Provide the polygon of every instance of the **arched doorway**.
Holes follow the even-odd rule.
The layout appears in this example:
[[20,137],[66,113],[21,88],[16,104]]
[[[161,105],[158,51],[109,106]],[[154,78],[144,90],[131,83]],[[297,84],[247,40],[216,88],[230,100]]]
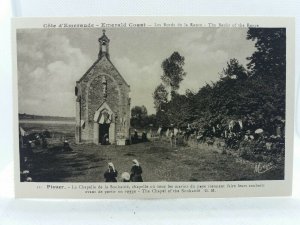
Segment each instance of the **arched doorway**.
[[109,130],[110,124],[99,124],[99,142],[103,145],[109,144],[110,143],[109,140]]
[[97,144],[103,144],[101,145],[110,144],[114,144],[115,142],[115,122],[113,119],[113,113],[109,106],[105,103],[103,103],[95,113],[94,118],[94,143]]

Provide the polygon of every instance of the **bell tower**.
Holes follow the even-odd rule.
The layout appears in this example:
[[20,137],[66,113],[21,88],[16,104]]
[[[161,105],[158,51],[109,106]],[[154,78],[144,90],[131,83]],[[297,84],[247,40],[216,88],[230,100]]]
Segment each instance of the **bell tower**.
[[109,58],[109,44],[110,40],[108,38],[105,33],[106,31],[104,28],[103,31],[101,32],[103,32],[102,36],[98,39],[99,43],[100,50],[99,51],[98,58],[100,59],[104,56],[106,56],[108,60]]

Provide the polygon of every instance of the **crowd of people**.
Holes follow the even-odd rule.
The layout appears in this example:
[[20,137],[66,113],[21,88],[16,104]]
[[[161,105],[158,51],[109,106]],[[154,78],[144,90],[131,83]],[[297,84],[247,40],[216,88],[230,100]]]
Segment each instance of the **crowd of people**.
[[[285,120],[279,116],[273,117],[267,121],[262,118],[255,119],[252,117],[248,116],[240,119],[235,119],[219,122],[213,122],[209,121],[200,127],[197,123],[191,124],[184,128],[178,128],[172,124],[172,126],[158,129],[157,134],[160,138],[164,136],[169,140],[171,147],[175,147],[179,144],[194,141],[198,144],[214,145],[222,142],[222,147],[231,150],[239,150],[248,149],[250,154],[258,154],[271,155],[284,153],[285,147]],[[47,138],[51,137],[48,131],[37,133],[25,134],[24,130],[20,127],[20,159],[21,181],[32,181],[31,172],[33,154],[33,149],[40,148],[47,148],[48,145]],[[135,158],[130,173],[124,171],[121,175],[122,182],[143,182],[142,175],[142,169],[138,161]],[[104,174],[105,182],[117,182],[118,172],[110,161]],[[136,129],[130,139],[132,144],[149,141],[145,130],[140,136],[137,131]],[[61,152],[73,151],[69,143],[65,138],[62,142]],[[108,144],[108,137],[104,135],[103,144]],[[149,134],[152,139],[155,133],[150,130]]]
[[285,135],[285,122],[282,118],[278,116],[266,121],[262,118],[255,120],[250,115],[241,119],[231,120],[222,123],[220,122],[209,122],[200,127],[199,124],[188,124],[188,126],[184,128],[176,128],[174,125],[166,128],[159,128],[157,132],[160,137],[165,136],[169,139],[171,147],[175,146],[181,142],[187,142],[190,140],[194,140],[198,143],[205,143],[212,146],[216,140],[222,140],[226,148],[236,150],[249,145],[254,153],[276,154],[284,151]]
[[131,137],[131,144],[135,144],[143,142],[147,142],[148,140],[147,136],[147,132],[145,130],[143,131],[142,132],[141,136],[139,136],[138,132],[135,128],[134,133]]
[[31,182],[32,180],[31,174],[32,164],[32,160],[34,155],[33,150],[35,147],[39,147],[44,149],[47,148],[48,144],[47,140],[50,136],[50,132],[46,130],[40,133],[33,133],[27,134],[22,127],[20,127],[19,138],[20,152],[19,156],[20,162],[20,175],[21,181],[26,182]]
[[[131,168],[130,174],[127,172],[123,172],[121,175],[122,182],[143,182],[142,173],[142,168],[139,163],[135,158],[132,162],[133,162],[133,164]],[[113,163],[111,162],[108,163],[108,168],[105,172],[104,174],[105,182],[117,182],[118,172],[115,168]]]

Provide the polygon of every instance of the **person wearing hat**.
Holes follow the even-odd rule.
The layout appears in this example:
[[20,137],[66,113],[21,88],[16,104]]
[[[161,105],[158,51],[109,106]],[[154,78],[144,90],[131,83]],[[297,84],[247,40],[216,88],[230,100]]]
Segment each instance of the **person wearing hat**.
[[108,168],[105,172],[104,174],[105,182],[117,182],[116,176],[117,178],[118,174],[118,173],[114,166],[112,162],[111,162],[109,163],[108,164]]
[[142,171],[142,170],[141,166],[140,166],[138,161],[135,159],[131,162],[133,162],[133,165],[131,169],[130,180],[133,182],[143,182],[142,175],[141,177]]

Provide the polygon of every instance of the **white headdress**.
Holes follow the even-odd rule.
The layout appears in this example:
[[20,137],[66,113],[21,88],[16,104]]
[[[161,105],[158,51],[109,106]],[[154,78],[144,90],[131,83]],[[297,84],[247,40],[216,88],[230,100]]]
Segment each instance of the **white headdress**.
[[139,166],[139,162],[135,159],[132,161],[135,165]]
[[109,161],[108,166],[112,167],[112,168],[115,173],[115,168],[112,162],[110,162]]

